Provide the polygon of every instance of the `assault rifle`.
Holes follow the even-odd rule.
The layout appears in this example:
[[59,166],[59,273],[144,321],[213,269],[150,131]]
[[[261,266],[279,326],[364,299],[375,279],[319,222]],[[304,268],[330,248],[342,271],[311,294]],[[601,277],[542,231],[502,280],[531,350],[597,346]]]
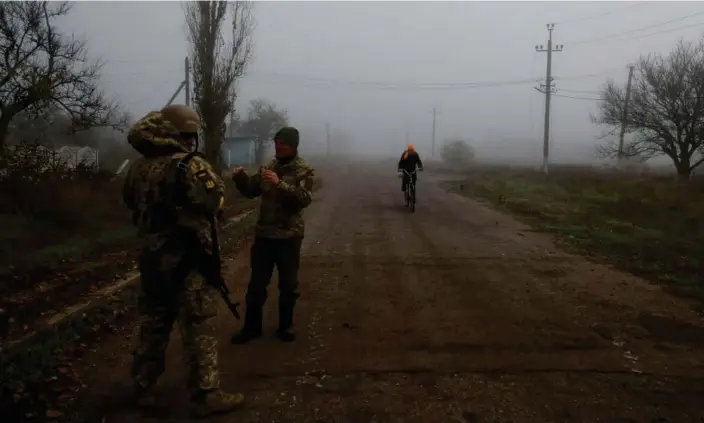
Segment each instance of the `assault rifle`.
[[211,236],[213,244],[213,250],[209,265],[205,269],[201,269],[201,272],[204,276],[207,282],[216,287],[219,291],[222,298],[230,311],[237,320],[242,319],[237,308],[240,303],[238,302],[233,303],[229,296],[230,292],[222,276],[222,266],[220,252],[220,246],[218,236],[215,216],[211,216]]

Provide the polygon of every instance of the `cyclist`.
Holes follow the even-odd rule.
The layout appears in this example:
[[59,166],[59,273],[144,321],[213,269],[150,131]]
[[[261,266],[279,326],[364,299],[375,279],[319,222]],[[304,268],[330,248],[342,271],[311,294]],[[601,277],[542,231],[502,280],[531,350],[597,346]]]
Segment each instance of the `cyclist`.
[[[416,152],[413,144],[408,144],[407,149],[403,153],[398,164],[398,172],[402,172],[404,170],[412,175],[412,180],[415,185],[418,176],[414,173],[417,169],[423,172],[423,165],[419,154]],[[402,191],[405,191],[406,186],[408,183],[408,175],[403,172],[402,183]]]

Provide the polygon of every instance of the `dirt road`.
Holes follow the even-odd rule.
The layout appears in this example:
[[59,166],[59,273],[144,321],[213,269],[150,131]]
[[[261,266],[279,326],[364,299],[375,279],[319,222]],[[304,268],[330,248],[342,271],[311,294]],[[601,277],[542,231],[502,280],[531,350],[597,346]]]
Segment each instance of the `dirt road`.
[[[460,196],[442,191],[435,176],[420,174],[417,212],[411,216],[403,207],[399,181],[389,171],[392,167],[324,174],[325,185],[307,215],[308,226],[300,276],[303,294],[297,312],[299,341],[285,345],[274,340],[276,290],[271,288],[266,317],[266,338],[246,346],[231,346],[227,340],[236,327],[224,309],[221,353],[222,387],[247,393],[249,406],[236,414],[210,419],[214,422],[592,422],[702,422],[704,390],[704,319],[684,300],[673,298],[656,286],[558,250],[548,236],[532,232],[515,220]],[[87,385],[98,394],[114,395],[115,385],[126,379],[134,334],[127,333],[109,338],[85,361],[94,363]],[[183,421],[187,409],[178,337],[170,347],[162,391],[170,406],[158,421]],[[247,273],[248,250],[229,261],[227,277],[236,296],[242,299]],[[156,421],[126,409],[104,409],[105,422]]]

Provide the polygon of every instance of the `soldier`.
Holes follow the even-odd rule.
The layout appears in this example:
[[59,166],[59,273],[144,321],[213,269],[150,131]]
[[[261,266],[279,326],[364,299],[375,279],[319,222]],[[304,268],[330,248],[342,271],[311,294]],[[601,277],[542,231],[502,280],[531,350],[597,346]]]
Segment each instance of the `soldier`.
[[284,342],[291,342],[295,340],[295,332],[293,328],[293,314],[296,301],[299,296],[298,287],[298,272],[301,246],[304,235],[303,210],[310,205],[314,171],[298,154],[299,136],[298,130],[292,127],[283,127],[274,137],[276,156],[273,161],[251,177],[240,167],[234,169],[233,178],[239,191],[248,198],[262,197],[259,216],[255,231],[255,239],[251,248],[251,275],[246,294],[246,314],[243,328],[231,338],[234,344],[242,344],[261,336],[263,307],[267,297],[267,289],[275,265],[278,269],[279,283],[279,297],[278,301],[279,319],[277,337]]
[[141,281],[138,305],[140,320],[139,344],[135,351],[131,372],[135,387],[136,402],[140,406],[150,406],[156,402],[151,389],[165,369],[164,356],[174,322],[178,320],[190,374],[188,382],[195,417],[231,411],[243,404],[244,395],[225,393],[219,389],[218,361],[216,330],[218,293],[196,269],[195,262],[203,262],[196,257],[213,253],[210,225],[214,214],[219,213],[224,203],[224,183],[209,164],[201,156],[191,152],[197,144],[197,133],[200,122],[199,116],[194,110],[183,105],[170,105],[158,112],[151,112],[132,127],[127,140],[142,156],[131,165],[126,178],[123,194],[124,202],[133,213],[133,221],[137,225],[141,243],[139,266]]

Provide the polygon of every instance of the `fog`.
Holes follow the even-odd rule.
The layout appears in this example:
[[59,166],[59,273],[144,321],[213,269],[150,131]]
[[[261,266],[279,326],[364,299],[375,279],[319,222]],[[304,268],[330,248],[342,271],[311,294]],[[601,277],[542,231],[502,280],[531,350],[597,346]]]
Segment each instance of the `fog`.
[[[696,40],[704,26],[704,15],[675,20],[704,10],[698,2],[256,2],[253,12],[256,20],[254,58],[239,84],[238,113],[245,115],[249,100],[262,97],[288,109],[291,123],[302,131],[302,152],[324,150],[326,122],[332,127],[332,152],[369,156],[398,156],[409,139],[423,155],[430,155],[433,107],[437,110],[436,135],[438,146],[445,138],[460,137],[472,142],[480,159],[539,162],[542,154],[544,96],[533,88],[545,79],[546,53],[535,52],[535,45],[547,45],[546,23],[555,22],[554,43],[564,44],[564,51],[553,54],[553,74],[558,92],[552,101],[551,162],[590,162],[601,130],[590,122],[589,115],[595,111],[600,88],[608,77],[625,84],[628,64],[643,54],[669,51],[679,39]],[[135,117],[164,105],[183,79],[184,60],[187,50],[182,5],[177,2],[79,2],[65,22],[66,29],[86,38],[91,54],[104,60],[104,85]]]

